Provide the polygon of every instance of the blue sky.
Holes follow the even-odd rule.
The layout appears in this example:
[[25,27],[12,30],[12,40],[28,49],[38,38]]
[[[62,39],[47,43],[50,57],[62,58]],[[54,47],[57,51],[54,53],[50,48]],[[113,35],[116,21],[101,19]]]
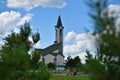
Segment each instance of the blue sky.
[[[1,20],[0,29],[0,41],[2,44],[2,38],[4,37],[12,31],[19,31],[19,26],[23,24],[25,20],[29,21],[31,25],[33,34],[38,28],[38,30],[40,33],[41,39],[39,43],[37,44],[40,48],[44,48],[52,44],[54,44],[53,43],[55,39],[55,31],[54,26],[56,25],[58,16],[60,15],[64,26],[64,33],[65,41],[64,46],[70,46],[72,43],[72,46],[75,42],[73,38],[75,38],[75,36],[84,36],[88,35],[88,34],[85,29],[85,28],[91,31],[93,31],[91,20],[87,13],[89,12],[89,8],[88,7],[84,2],[86,0],[0,0],[0,22]],[[112,5],[118,5],[120,4],[120,0],[109,0],[109,4]],[[68,36],[70,35],[71,37]],[[83,38],[86,39],[85,37]],[[69,54],[64,54],[67,55]],[[5,16],[7,17],[4,17]],[[66,39],[67,38],[69,39]]]
[[[33,26],[33,33],[34,31],[34,30],[38,29],[38,30],[41,34],[41,47],[45,47],[48,46],[48,45],[53,43],[55,35],[54,28],[55,24],[56,26],[58,15],[60,15],[62,19],[62,22],[65,28],[64,29],[64,35],[65,35],[70,31],[74,31],[78,33],[84,33],[85,31],[84,27],[85,28],[86,28],[90,30],[92,30],[92,27],[90,26],[89,17],[87,14],[88,9],[86,5],[85,3],[84,5],[84,0],[75,0],[77,1],[71,0],[64,0],[64,1],[66,4],[66,6],[60,9],[56,8],[57,7],[52,8],[50,7],[46,7],[40,6],[32,9],[28,11],[27,11],[22,8],[12,8],[5,5],[9,4],[4,0],[0,0],[0,13],[7,11],[13,11],[18,12],[23,16],[25,16],[27,14],[33,14],[32,19],[30,21],[31,26]],[[54,1],[56,0],[52,0]],[[50,36],[52,37],[49,37]]]

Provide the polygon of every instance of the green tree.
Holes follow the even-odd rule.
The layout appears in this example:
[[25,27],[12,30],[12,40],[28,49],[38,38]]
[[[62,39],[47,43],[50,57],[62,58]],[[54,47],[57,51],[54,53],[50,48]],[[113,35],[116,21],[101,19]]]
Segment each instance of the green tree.
[[75,66],[74,63],[73,59],[70,55],[67,57],[66,64],[67,68],[71,68]]
[[50,69],[54,70],[55,68],[55,64],[51,62],[47,64],[48,69]]
[[79,56],[77,56],[74,58],[74,62],[76,69],[77,67],[77,71],[80,71],[81,66],[82,68],[81,58],[80,60]]
[[116,18],[113,17],[108,15],[109,13],[107,8],[108,6],[107,0],[90,0],[92,1],[88,3],[89,7],[93,9],[95,13],[93,14],[89,13],[89,14],[93,20],[94,21],[95,33],[97,33],[93,35],[98,35],[99,33],[100,39],[99,41],[95,40],[99,43],[99,46],[97,48],[96,55],[93,57],[87,49],[86,53],[87,52],[86,60],[86,64],[88,65],[88,68],[92,74],[93,75],[94,75],[93,79],[98,80],[119,80],[120,70],[120,32],[117,32],[116,25],[115,27],[115,22]]
[[[31,34],[31,29],[29,23],[25,23],[22,27],[21,25],[20,32],[18,33],[12,32],[11,34],[4,38],[4,40],[5,44],[2,47],[1,53],[0,56],[0,79],[3,80],[11,80],[9,79],[16,80],[45,80],[49,79],[49,76],[45,66],[44,65],[44,64],[39,62],[40,56],[40,52],[35,49],[32,53],[33,54],[29,54],[28,51],[32,48],[34,47],[32,46],[40,40],[40,36],[38,32],[36,32],[36,33],[32,35],[33,41],[32,43],[29,39],[28,39]],[[45,76],[41,76],[41,74],[44,75],[46,75],[46,78]],[[35,76],[32,76],[33,75]]]
[[32,69],[37,70],[39,67],[39,61],[41,56],[40,55],[40,51],[36,49],[37,50],[34,50],[31,54],[31,59],[30,64]]
[[77,68],[77,71],[79,71],[81,66],[82,66],[81,60],[80,60],[79,56],[77,56],[73,58],[70,57],[72,56],[68,56],[66,62],[67,69],[68,68],[69,68],[71,72],[73,68]]

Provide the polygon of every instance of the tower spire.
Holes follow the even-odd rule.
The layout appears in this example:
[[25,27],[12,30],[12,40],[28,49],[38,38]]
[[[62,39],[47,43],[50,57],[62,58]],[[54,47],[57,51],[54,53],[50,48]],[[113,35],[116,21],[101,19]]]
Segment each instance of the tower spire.
[[63,53],[63,30],[64,28],[62,24],[61,18],[62,17],[58,16],[58,20],[56,25],[55,28],[56,34],[55,32],[56,39],[55,40],[55,44],[60,43],[61,45],[58,50],[62,55]]
[[63,26],[62,23],[61,18],[62,17],[58,16],[58,19],[56,27],[60,27]]

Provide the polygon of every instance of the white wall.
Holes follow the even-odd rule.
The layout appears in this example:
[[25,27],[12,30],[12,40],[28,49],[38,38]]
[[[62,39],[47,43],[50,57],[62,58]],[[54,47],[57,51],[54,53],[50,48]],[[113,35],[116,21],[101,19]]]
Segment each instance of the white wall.
[[57,56],[57,65],[64,65],[64,57],[59,54]]
[[55,57],[53,55],[49,54],[45,56],[44,55],[45,64],[47,64],[51,62],[54,63],[54,59]]
[[[54,58],[55,58],[53,55],[49,54],[43,57],[45,61],[45,64],[47,64],[51,62],[54,63]],[[64,65],[64,57],[59,54],[56,56],[57,60],[56,66],[57,65]]]
[[58,48],[57,50],[53,51],[53,53],[58,53],[59,52]]

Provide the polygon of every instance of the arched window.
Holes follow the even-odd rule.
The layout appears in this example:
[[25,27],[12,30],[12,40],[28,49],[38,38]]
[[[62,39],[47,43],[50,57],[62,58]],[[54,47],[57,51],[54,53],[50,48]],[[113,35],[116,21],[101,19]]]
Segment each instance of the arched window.
[[42,61],[45,62],[45,58],[42,58]]
[[57,65],[57,58],[55,56],[54,60],[54,64]]
[[62,29],[60,29],[60,42],[62,42]]

